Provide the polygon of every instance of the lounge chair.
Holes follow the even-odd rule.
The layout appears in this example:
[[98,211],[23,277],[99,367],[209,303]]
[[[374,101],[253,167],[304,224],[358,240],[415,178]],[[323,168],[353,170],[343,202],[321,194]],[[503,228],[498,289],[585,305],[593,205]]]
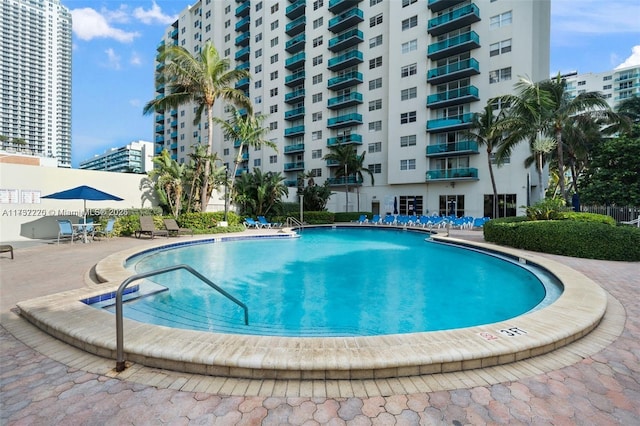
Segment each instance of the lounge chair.
[[274,224],[268,221],[267,220],[264,216],[258,216],[258,221],[262,228],[270,228],[274,227]]
[[170,233],[166,230],[159,230],[155,228],[155,225],[153,220],[153,216],[140,216],[140,229],[134,232],[135,238],[140,238],[142,234],[149,235],[152,239],[156,236],[163,236],[168,237]]
[[57,244],[59,245],[61,239],[69,239],[73,243],[74,237],[78,237],[79,233],[74,228],[70,220],[63,219],[65,220],[57,220],[59,228],[57,239]]
[[13,248],[12,245],[0,245],[0,253],[10,252],[11,259],[15,259],[14,258]]
[[386,225],[393,225],[396,223],[396,219],[394,215],[386,215],[384,218],[382,223]]
[[115,218],[110,218],[107,223],[104,229],[103,230],[99,229],[95,231],[95,233],[94,238],[103,236],[107,238],[111,238],[113,235],[114,230]]
[[381,223],[381,218],[379,214],[374,214],[372,218],[369,222],[369,223],[377,225]]
[[163,219],[164,225],[170,236],[177,236],[187,234],[194,235],[193,229],[189,228],[183,228],[179,226],[175,219]]
[[368,223],[368,219],[366,215],[364,214],[362,214],[356,222],[360,224],[363,224]]
[[244,222],[243,222],[246,228],[255,228],[257,229],[262,227],[262,225],[258,222],[257,222],[252,218],[248,218],[250,217],[246,218],[245,218]]

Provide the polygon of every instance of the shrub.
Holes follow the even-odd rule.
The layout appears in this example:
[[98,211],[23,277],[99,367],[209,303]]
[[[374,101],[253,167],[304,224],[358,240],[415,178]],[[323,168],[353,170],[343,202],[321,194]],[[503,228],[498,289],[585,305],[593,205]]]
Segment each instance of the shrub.
[[610,216],[606,215],[592,213],[588,213],[576,212],[569,211],[567,212],[561,212],[559,215],[559,219],[564,220],[570,220],[583,222],[598,223],[606,224],[612,226],[616,226],[616,222],[614,218]]
[[357,221],[360,217],[360,216],[364,214],[365,215],[371,220],[372,214],[371,212],[336,212],[335,215],[335,222],[348,222]]
[[331,212],[325,211],[309,211],[304,213],[304,222],[310,224],[330,224],[335,222],[335,214]]
[[550,220],[559,219],[562,213],[571,210],[566,205],[564,200],[560,198],[548,198],[538,202],[533,205],[526,207],[526,215],[529,220]]

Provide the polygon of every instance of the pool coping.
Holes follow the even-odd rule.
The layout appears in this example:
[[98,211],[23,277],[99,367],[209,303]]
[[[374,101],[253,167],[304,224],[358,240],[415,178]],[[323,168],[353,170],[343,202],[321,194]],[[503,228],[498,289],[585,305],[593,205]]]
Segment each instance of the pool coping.
[[[486,325],[453,330],[382,336],[309,338],[236,335],[184,330],[140,323],[124,318],[124,345],[127,362],[189,373],[255,379],[370,379],[442,373],[494,366],[514,362],[550,352],[574,341],[587,334],[598,325],[606,310],[607,302],[606,292],[586,276],[562,264],[531,253],[485,243],[472,242],[437,235],[436,240],[503,253],[542,266],[558,277],[565,286],[564,292],[556,302],[545,308],[510,320]],[[18,303],[20,314],[38,327],[57,338],[90,353],[116,360],[115,318],[112,314],[85,305],[80,300],[115,290],[132,273],[123,268],[124,260],[143,250],[135,248],[110,255],[95,266],[96,275],[105,282],[92,288],[68,291]],[[226,236],[214,237],[188,239],[193,243],[204,240],[221,241]],[[153,247],[165,246],[167,241],[159,241]]]

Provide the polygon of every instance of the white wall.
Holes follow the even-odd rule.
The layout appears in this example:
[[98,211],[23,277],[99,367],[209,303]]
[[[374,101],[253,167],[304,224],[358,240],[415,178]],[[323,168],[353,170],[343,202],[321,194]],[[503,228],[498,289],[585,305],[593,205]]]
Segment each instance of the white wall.
[[[86,201],[86,209],[103,209],[104,214],[113,216],[126,215],[129,209],[154,207],[157,203],[154,195],[143,183],[146,175],[45,167],[11,164],[0,164],[0,192],[2,196],[0,200],[0,242],[7,242],[31,239],[56,238],[58,231],[56,219],[67,218],[76,223],[82,213],[84,204],[83,200],[74,200],[36,199],[31,202],[22,198],[31,193],[43,196],[82,185],[87,185],[124,199],[121,201]],[[17,199],[7,200],[8,193],[12,196],[17,195]]]

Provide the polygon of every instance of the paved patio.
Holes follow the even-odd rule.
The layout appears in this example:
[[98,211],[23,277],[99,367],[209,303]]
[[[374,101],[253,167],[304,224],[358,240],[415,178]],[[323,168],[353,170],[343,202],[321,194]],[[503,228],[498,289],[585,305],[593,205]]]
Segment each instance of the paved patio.
[[[227,379],[175,373],[134,366],[118,374],[113,371],[114,361],[93,356],[63,344],[36,329],[11,311],[18,301],[68,290],[96,286],[92,269],[96,262],[114,252],[136,246],[143,248],[154,242],[129,238],[118,238],[91,244],[16,246],[14,261],[0,254],[0,313],[1,317],[0,424],[48,425],[53,424],[85,425],[108,424],[219,424],[223,425],[344,424],[407,424],[512,424],[631,425],[640,423],[640,264],[589,260],[548,256],[586,274],[611,294],[610,309],[601,326],[585,338],[553,353],[511,365],[480,370],[396,379],[351,381],[327,380],[317,382]],[[453,237],[481,240],[481,233],[470,231],[453,231]],[[313,397],[300,397],[305,386],[312,386]]]

